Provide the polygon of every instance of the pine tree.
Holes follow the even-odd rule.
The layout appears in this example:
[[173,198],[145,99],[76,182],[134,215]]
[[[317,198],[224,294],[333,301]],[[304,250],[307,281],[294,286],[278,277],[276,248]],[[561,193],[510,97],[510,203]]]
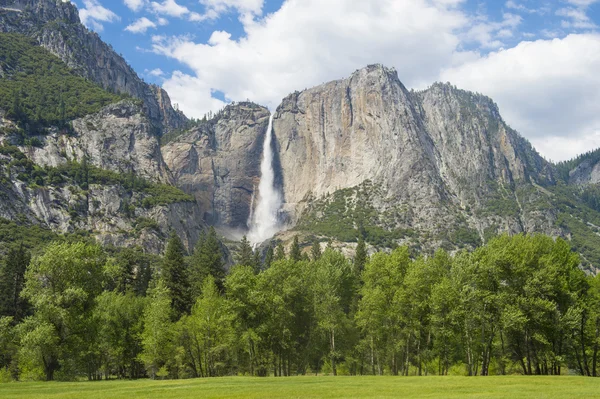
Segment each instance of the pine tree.
[[277,261],[286,259],[286,255],[284,247],[282,243],[280,241],[277,246],[275,251],[274,260]]
[[240,244],[240,248],[237,257],[236,261],[238,265],[247,266],[253,266],[254,262],[254,254],[251,246],[246,236],[243,236]]
[[302,255],[301,250],[299,245],[298,236],[295,236],[291,247],[290,254],[290,259],[296,262],[300,261],[302,259]]
[[262,263],[261,256],[259,249],[257,248],[254,252],[253,259],[253,263],[252,265],[256,274],[257,274],[261,271],[262,267]]
[[12,316],[15,320],[19,320],[24,317],[27,309],[27,303],[20,295],[24,286],[26,269],[30,262],[31,258],[30,254],[21,243],[18,247],[9,249],[4,262],[0,267],[0,316]]
[[274,251],[272,245],[269,245],[265,256],[264,267],[265,270],[269,268],[270,268],[272,261],[273,263],[274,255]]
[[223,287],[223,281],[225,277],[225,269],[221,247],[215,229],[211,226],[207,234],[201,234],[190,260],[190,281],[192,288],[192,294],[194,298],[199,297],[205,280],[208,275],[212,276],[221,291]]
[[356,273],[362,273],[367,260],[367,255],[365,242],[362,236],[360,236],[358,242],[354,259],[354,269]]
[[185,250],[179,236],[173,231],[167,244],[167,248],[163,259],[162,274],[166,287],[169,291],[171,299],[171,306],[174,312],[174,316],[177,320],[184,314],[189,312],[191,308],[190,286],[187,272],[184,261]]
[[315,261],[321,258],[322,254],[320,243],[317,239],[315,239],[312,246],[311,251],[312,260]]

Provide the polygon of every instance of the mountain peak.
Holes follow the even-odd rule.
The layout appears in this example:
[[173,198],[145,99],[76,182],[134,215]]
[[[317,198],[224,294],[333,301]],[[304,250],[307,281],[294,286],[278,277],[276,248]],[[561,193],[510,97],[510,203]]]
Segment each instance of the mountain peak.
[[68,1],[58,0],[0,0],[0,12],[15,13],[25,13],[35,15],[38,20],[42,22],[47,22],[55,20],[59,20],[75,24],[80,23],[79,13],[75,5]]

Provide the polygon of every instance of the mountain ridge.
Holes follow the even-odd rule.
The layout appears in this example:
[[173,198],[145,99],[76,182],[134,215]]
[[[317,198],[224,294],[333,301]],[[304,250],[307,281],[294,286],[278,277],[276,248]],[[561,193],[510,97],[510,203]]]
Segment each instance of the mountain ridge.
[[8,32],[19,33],[35,39],[38,43],[61,59],[73,70],[80,75],[93,81],[103,88],[113,92],[125,93],[144,101],[146,112],[155,126],[165,131],[185,127],[189,121],[182,112],[173,109],[168,94],[160,87],[143,82],[125,60],[113,50],[111,46],[103,42],[96,33],[88,30],[80,21],[78,11],[74,4],[60,0],[0,0],[0,32]]

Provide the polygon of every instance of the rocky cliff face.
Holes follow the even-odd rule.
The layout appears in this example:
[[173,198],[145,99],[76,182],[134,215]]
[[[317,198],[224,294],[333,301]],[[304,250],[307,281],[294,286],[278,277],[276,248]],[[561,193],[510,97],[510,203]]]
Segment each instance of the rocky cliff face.
[[260,165],[264,136],[268,124],[269,112],[266,108],[250,103],[239,103],[228,106],[211,120],[203,123],[162,147],[162,153],[166,163],[173,175],[174,183],[188,193],[193,194],[200,206],[205,220],[209,223],[228,228],[246,229],[252,206],[254,195],[260,179]]
[[167,92],[156,86],[149,85],[142,81],[124,59],[120,56],[95,33],[87,30],[80,22],[77,9],[73,4],[59,0],[0,0],[0,32],[11,32],[24,34],[37,40],[39,44],[60,58],[78,74],[95,82],[104,88],[119,93],[125,93],[144,101],[145,112],[156,127],[163,130],[182,128],[186,125],[187,119],[182,113],[172,108]]
[[[141,245],[148,252],[159,253],[163,250],[169,230],[175,230],[188,248],[192,248],[205,226],[200,207],[193,201],[180,201],[143,205],[147,194],[110,179],[103,183],[98,182],[85,187],[60,179],[57,184],[48,176],[41,185],[21,177],[22,172],[31,175],[31,167],[57,167],[71,161],[86,162],[100,169],[140,177],[150,182],[169,184],[173,181],[161,154],[158,138],[154,133],[150,122],[142,111],[142,107],[130,99],[105,107],[100,112],[72,121],[73,132],[66,132],[53,128],[48,136],[38,136],[41,146],[18,146],[19,151],[31,162],[30,166],[18,157],[1,154],[2,173],[7,173],[0,183],[0,217],[13,220],[25,220],[48,227],[57,232],[86,231],[102,243],[123,246]],[[3,145],[9,145],[13,139],[9,136],[0,136]],[[1,119],[0,128],[10,125],[10,121]]]
[[23,151],[37,164],[43,166],[57,166],[69,160],[81,161],[85,158],[94,165],[100,168],[121,173],[133,173],[148,180],[168,183],[172,180],[162,157],[158,140],[146,115],[142,112],[142,108],[133,101],[126,100],[119,103],[110,105],[104,108],[99,112],[76,120],[72,122],[74,132],[70,134],[62,134],[56,130],[50,135],[43,137],[45,143],[44,147],[22,147]]
[[[281,164],[286,209],[297,222],[316,201],[336,191],[360,186],[369,181],[370,196],[366,197],[360,192],[348,192],[355,207],[359,197],[378,213],[387,215],[386,229],[416,229],[437,236],[452,227],[475,230],[482,239],[487,228],[512,232],[527,231],[542,224],[546,230],[552,231],[551,216],[529,221],[532,216],[523,208],[501,215],[496,212],[485,212],[492,201],[505,201],[510,206],[519,207],[518,187],[553,181],[552,167],[537,154],[526,141],[504,123],[495,104],[488,98],[459,90],[449,85],[437,84],[422,92],[410,92],[400,82],[395,71],[375,64],[360,70],[347,79],[336,81],[288,96],[277,109],[273,127]],[[319,210],[312,218],[319,219]]]
[[591,160],[585,160],[578,165],[570,172],[569,177],[569,183],[575,185],[579,186],[591,184],[596,184],[600,183],[600,162],[595,162]]

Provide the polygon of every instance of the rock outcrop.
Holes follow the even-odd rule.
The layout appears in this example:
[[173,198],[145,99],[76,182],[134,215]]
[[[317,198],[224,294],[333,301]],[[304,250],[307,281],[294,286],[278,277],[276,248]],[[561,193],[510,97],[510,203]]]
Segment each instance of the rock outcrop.
[[173,175],[174,183],[179,187],[196,198],[202,210],[204,220],[208,223],[227,228],[245,229],[252,209],[252,202],[260,177],[260,163],[264,138],[270,113],[266,108],[250,103],[238,103],[227,106],[212,119],[203,123],[163,146],[162,153],[166,163]]
[[600,183],[600,163],[592,159],[585,159],[570,172],[569,177],[569,183],[575,185],[580,186],[590,184],[596,184]]
[[62,134],[56,129],[49,135],[41,138],[46,144],[42,147],[20,147],[34,163],[43,166],[57,166],[69,160],[75,160],[80,162],[85,158],[94,165],[100,168],[121,173],[132,173],[152,181],[170,183],[171,179],[161,154],[159,142],[150,122],[143,112],[141,107],[133,101],[125,100],[115,104],[108,105],[99,112],[73,121],[73,134]]
[[[332,82],[286,97],[277,109],[273,125],[279,154],[286,211],[297,221],[314,201],[336,191],[359,186],[370,181],[379,193],[369,200],[376,211],[396,220],[386,227],[393,228],[415,229],[436,235],[461,224],[477,231],[482,238],[486,229],[499,223],[496,230],[514,232],[527,231],[538,224],[528,222],[530,216],[521,208],[513,215],[484,214],[490,203],[499,197],[518,207],[517,187],[553,181],[552,166],[536,153],[530,144],[504,123],[495,104],[487,97],[459,90],[448,84],[436,84],[421,92],[408,91],[399,80],[395,71],[379,65],[373,65],[355,72],[350,78]],[[554,231],[551,223],[544,222],[546,231]]]
[[59,0],[0,0],[0,32],[10,32],[23,34],[35,39],[41,45],[61,59],[76,73],[95,82],[102,87],[113,92],[127,94],[143,101],[146,114],[157,128],[165,131],[185,127],[188,121],[184,114],[173,109],[167,93],[163,89],[143,82],[122,57],[115,52],[110,45],[104,43],[96,33],[89,30],[81,24],[77,8],[72,3]]
[[[80,231],[88,232],[101,243],[122,246],[140,245],[148,252],[161,253],[171,229],[176,231],[188,249],[192,248],[205,226],[200,208],[195,201],[184,201],[144,206],[146,194],[109,179],[106,183],[94,183],[85,188],[60,179],[61,183],[53,183],[52,179],[46,178],[43,185],[34,184],[19,175],[19,162],[7,155],[1,155],[0,163],[7,165],[8,175],[4,177],[0,186],[0,217],[12,220],[24,220],[45,226],[56,232],[66,233]],[[100,169],[134,176],[156,183],[171,184],[172,178],[161,155],[159,142],[150,122],[136,101],[126,100],[106,106],[100,112],[72,121],[73,131],[67,132],[52,128],[47,136],[37,136],[41,146],[19,146],[21,153],[36,166],[47,167],[57,167],[71,161],[86,162]],[[11,143],[11,136],[0,136],[0,140],[6,145]],[[11,121],[1,120],[0,127],[11,125]]]

